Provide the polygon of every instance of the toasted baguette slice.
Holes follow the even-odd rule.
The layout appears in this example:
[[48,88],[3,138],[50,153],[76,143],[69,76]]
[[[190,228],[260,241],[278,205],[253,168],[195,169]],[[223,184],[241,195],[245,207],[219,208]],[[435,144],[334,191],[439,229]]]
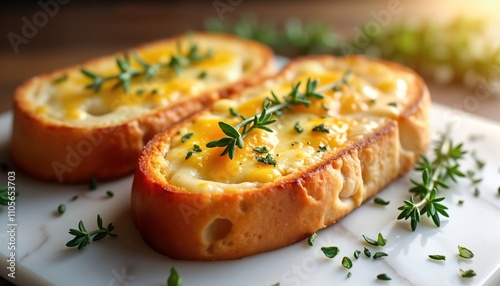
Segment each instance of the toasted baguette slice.
[[[192,260],[234,259],[286,246],[305,238],[316,231],[336,222],[382,189],[414,164],[418,153],[424,152],[429,144],[428,108],[430,99],[426,86],[419,76],[410,70],[395,64],[361,57],[335,58],[327,55],[294,60],[278,75],[257,86],[244,90],[238,98],[220,100],[209,110],[196,114],[155,137],[147,146],[140,157],[133,184],[131,201],[134,221],[146,242],[155,250],[173,258]],[[272,118],[277,121],[267,126],[275,132],[255,128],[245,137],[243,149],[237,147],[232,161],[227,155],[220,156],[224,148],[207,148],[206,143],[228,136],[219,129],[219,121],[235,126],[241,119],[236,113],[247,118],[261,112],[264,98],[272,98],[271,91],[283,102],[283,96],[291,92],[291,85],[301,83],[299,89],[303,92],[309,78],[318,81],[319,90],[333,82],[334,87],[322,92],[324,99],[312,99],[309,107],[295,106]],[[269,151],[267,155],[257,148],[266,146]],[[275,165],[268,155],[276,160]]]
[[[94,177],[99,180],[107,180],[132,172],[143,147],[155,134],[165,129],[173,123],[245,87],[256,83],[274,71],[274,58],[270,49],[258,43],[227,35],[197,33],[149,43],[128,51],[129,63],[123,53],[93,60],[83,64],[32,78],[19,87],[14,98],[14,122],[11,149],[13,160],[31,175],[44,180],[57,180],[61,182],[82,182]],[[129,87],[116,78],[104,82],[100,87],[91,87],[93,74],[104,77],[120,74],[117,59],[121,59],[121,68],[131,67],[132,72],[147,70],[140,62],[148,65],[161,64],[150,69],[151,75],[133,75]],[[87,71],[86,76],[80,69]]]

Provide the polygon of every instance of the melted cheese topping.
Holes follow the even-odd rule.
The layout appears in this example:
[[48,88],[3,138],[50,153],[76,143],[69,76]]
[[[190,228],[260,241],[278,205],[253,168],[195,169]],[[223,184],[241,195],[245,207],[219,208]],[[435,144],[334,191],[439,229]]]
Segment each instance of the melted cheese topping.
[[[290,92],[292,83],[302,82],[302,93],[308,78],[319,80],[319,87],[341,80],[348,67],[341,64],[336,68],[326,67],[319,64],[305,62],[293,73],[287,75],[285,79],[277,80],[249,90],[240,98],[219,100],[215,105],[211,113],[198,117],[192,124],[180,130],[178,135],[172,139],[170,149],[165,156],[165,163],[161,172],[170,183],[183,188],[188,192],[242,192],[304,170],[352,143],[360,140],[399,115],[399,110],[406,104],[407,80],[384,66],[372,63],[351,67],[352,74],[348,79],[347,84],[341,85],[339,91],[328,90],[322,93],[326,98],[319,100],[312,100],[311,106],[294,106],[280,116],[274,117],[277,121],[270,126],[274,132],[257,129],[253,130],[244,140],[244,147],[236,150],[235,157],[231,160],[227,155],[219,156],[224,148],[206,148],[208,142],[227,137],[219,127],[218,122],[223,121],[234,126],[242,120],[232,115],[228,110],[233,109],[245,117],[250,117],[260,112],[263,100],[271,96],[271,91],[278,95],[285,95]],[[255,156],[266,157],[253,149],[264,146],[269,149],[269,153],[276,161],[276,166],[259,162]],[[195,145],[201,147],[201,152],[192,152],[190,157],[186,158],[187,153],[194,149]],[[194,134],[188,140],[182,140],[182,136],[189,133]],[[304,131],[298,132],[294,126],[298,123]],[[318,126],[323,126],[323,132],[312,130]]]
[[[248,51],[246,55],[243,47],[238,44],[224,46],[214,40],[204,39],[194,43],[198,46],[200,55],[205,55],[209,49],[212,53],[212,57],[182,67],[182,72],[178,75],[170,68],[163,68],[151,79],[147,79],[143,76],[139,76],[132,79],[129,92],[125,93],[118,79],[105,82],[98,93],[86,86],[92,83],[91,79],[83,75],[79,69],[75,69],[65,75],[66,79],[59,82],[50,82],[42,86],[32,98],[35,111],[40,115],[56,121],[69,123],[78,126],[97,126],[118,123],[179,101],[183,101],[200,95],[205,92],[220,88],[238,80],[251,68],[259,63],[251,63],[255,58]],[[178,54],[177,43],[173,42],[164,42],[139,51],[139,56],[148,64],[162,63],[168,65],[173,54]],[[83,68],[104,77],[118,74],[119,70],[114,57]],[[190,43],[188,39],[182,39],[180,43],[182,48],[181,53],[186,54]],[[131,56],[130,63],[135,70],[142,70],[141,65]]]

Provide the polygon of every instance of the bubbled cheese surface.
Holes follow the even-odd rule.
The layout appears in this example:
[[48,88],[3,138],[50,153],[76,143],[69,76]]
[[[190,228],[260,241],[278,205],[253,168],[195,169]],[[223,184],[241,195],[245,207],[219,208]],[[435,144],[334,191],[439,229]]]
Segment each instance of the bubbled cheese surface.
[[[188,192],[239,192],[256,188],[266,183],[273,182],[286,176],[303,171],[354,142],[359,141],[379,128],[399,116],[400,111],[407,103],[406,95],[410,79],[396,73],[381,64],[363,61],[354,65],[348,62],[337,62],[334,67],[318,63],[305,61],[297,68],[277,80],[269,81],[262,85],[248,90],[238,99],[229,99],[219,100],[215,105],[212,112],[199,117],[190,125],[183,127],[172,140],[171,145],[165,157],[161,172],[169,183],[178,186]],[[220,129],[218,123],[222,121],[233,126],[240,122],[241,118],[231,113],[230,108],[245,117],[250,117],[260,112],[263,100],[271,97],[272,90],[279,98],[289,93],[292,85],[301,82],[300,90],[305,91],[305,84],[309,78],[319,82],[318,89],[327,85],[340,82],[343,78],[347,78],[347,83],[338,85],[340,88],[335,91],[331,89],[322,92],[324,99],[318,100],[313,99],[310,107],[296,106],[287,110],[282,115],[274,117],[277,121],[269,126],[273,132],[257,129],[253,130],[244,140],[244,149],[236,148],[235,157],[231,160],[227,155],[219,156],[225,148],[206,148],[208,142],[227,137]],[[257,161],[256,156],[266,157],[253,149],[266,146],[269,150],[269,154],[276,160],[276,166]],[[186,158],[187,153],[194,149],[195,145],[201,147],[201,152],[193,152],[190,157]],[[321,124],[324,132],[312,130]],[[192,137],[182,141],[183,136],[192,133]],[[295,127],[297,123],[304,131],[298,132]],[[349,69],[350,76],[344,77]]]
[[[148,64],[160,63],[168,65],[173,54],[178,54],[178,42],[181,47],[181,54],[186,55],[191,42],[198,46],[199,54],[204,55],[210,50],[213,55],[209,58],[184,66],[180,74],[176,74],[173,69],[163,68],[151,79],[147,79],[143,76],[139,76],[132,79],[129,91],[125,92],[117,80],[105,82],[99,92],[85,87],[93,82],[81,73],[80,68],[71,70],[63,75],[65,79],[60,81],[54,80],[43,85],[32,95],[30,99],[37,114],[47,119],[76,126],[104,126],[119,123],[145,114],[180,101],[189,100],[204,93],[221,88],[239,80],[243,75],[259,65],[261,59],[253,57],[250,52],[246,53],[243,44],[221,45],[216,39],[204,38],[199,40],[186,37],[177,42],[164,42],[146,47],[138,51],[138,55]],[[120,72],[115,58],[110,58],[80,67],[104,77],[115,75]],[[130,65],[137,70],[141,70],[141,66],[134,57],[130,57]]]

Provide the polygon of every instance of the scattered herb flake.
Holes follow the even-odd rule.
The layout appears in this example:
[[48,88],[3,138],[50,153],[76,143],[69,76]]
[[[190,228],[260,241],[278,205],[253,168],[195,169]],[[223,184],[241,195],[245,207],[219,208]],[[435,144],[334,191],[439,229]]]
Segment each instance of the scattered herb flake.
[[98,183],[96,178],[94,177],[92,177],[89,182],[89,190],[96,190],[98,186]]
[[193,144],[193,149],[189,151],[188,152],[186,155],[185,159],[187,160],[188,159],[194,154],[198,152],[202,152],[202,150],[199,145],[195,144]]
[[475,271],[471,269],[467,270],[465,270],[459,269],[460,273],[463,278],[471,278],[475,276],[476,276],[476,275]]
[[368,248],[364,247],[364,251],[363,251],[366,257],[370,258],[371,256],[371,252]]
[[351,259],[349,257],[345,256],[344,256],[342,260],[342,266],[347,269],[351,269],[353,265]]
[[307,242],[309,246],[313,246],[317,238],[317,233],[314,233],[312,234],[308,237]]
[[106,193],[107,196],[109,197],[113,197],[114,195],[114,193],[110,190],[109,189]]
[[207,76],[207,72],[205,71],[203,71],[198,74],[198,79],[205,79]]
[[389,103],[388,104],[388,105],[393,107],[397,107],[397,103],[395,102],[391,102]]
[[182,286],[182,280],[177,271],[175,267],[171,267],[170,272],[170,274],[167,280],[167,286]]
[[68,75],[66,74],[65,74],[61,76],[55,79],[54,79],[53,83],[55,84],[59,84],[67,80],[68,79]]
[[318,149],[318,152],[326,152],[328,150],[328,146],[322,145],[320,145]]
[[269,153],[270,150],[269,149],[267,146],[264,146],[260,147],[256,147],[252,149],[252,150],[261,154],[268,153]]
[[391,201],[386,201],[378,197],[376,197],[375,196],[374,201],[375,204],[384,205],[384,206],[389,204],[390,202]]
[[321,107],[322,105],[322,107],[325,111],[329,111],[329,108],[324,104],[326,103],[322,103]]
[[65,213],[66,209],[66,205],[64,204],[60,204],[57,209],[57,212],[61,215]]
[[182,136],[181,138],[181,142],[183,143],[190,139],[194,134],[195,133],[191,132],[189,133],[188,133]]
[[458,248],[459,253],[458,255],[463,258],[466,259],[471,259],[475,256],[474,255],[470,250],[465,247],[459,245]]
[[377,239],[377,240],[372,239],[364,235],[362,235],[362,236],[366,242],[374,246],[385,246],[387,241],[383,236],[381,233],[379,233]]
[[377,252],[373,255],[373,259],[378,259],[382,257],[388,256],[389,255],[383,252]]
[[377,279],[381,280],[388,281],[392,279],[391,277],[384,273],[382,274],[377,275]]
[[268,153],[266,156],[266,157],[261,156],[257,156],[255,157],[257,161],[265,164],[274,166],[274,168],[277,164],[277,161],[273,158],[271,154]]
[[359,257],[361,253],[361,251],[359,250],[355,250],[354,253],[354,257],[355,259],[359,259]]
[[459,200],[458,203],[458,205],[462,206],[464,204],[464,200]]
[[136,94],[138,95],[140,95],[144,94],[145,90],[141,88],[137,89]]
[[443,255],[428,255],[428,257],[434,260],[440,260],[445,261],[446,259],[447,258]]
[[331,131],[322,123],[312,128],[312,131],[315,132],[321,132],[328,133]]
[[475,197],[479,197],[480,196],[480,192],[479,188],[476,187],[474,190],[473,196],[474,195]]
[[69,200],[72,201],[76,201],[79,197],[80,196],[76,195],[74,196]]
[[350,278],[352,275],[352,273],[350,272],[347,273],[347,278]]
[[299,121],[297,121],[294,126],[294,128],[298,133],[302,133],[303,131],[303,129],[300,124]]
[[321,251],[323,252],[325,256],[331,259],[335,257],[339,252],[339,248],[335,246],[332,246],[328,247],[321,247]]

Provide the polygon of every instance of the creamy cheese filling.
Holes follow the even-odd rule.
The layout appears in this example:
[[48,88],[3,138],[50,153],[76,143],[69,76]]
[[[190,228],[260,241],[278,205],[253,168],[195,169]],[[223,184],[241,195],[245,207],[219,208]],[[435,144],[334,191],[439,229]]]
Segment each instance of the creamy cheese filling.
[[[159,70],[153,78],[148,79],[143,76],[134,77],[131,81],[129,91],[125,92],[118,80],[111,80],[103,84],[99,92],[86,87],[92,83],[91,79],[83,75],[81,71],[77,69],[64,75],[64,79],[47,83],[41,86],[31,98],[37,113],[50,119],[71,124],[77,126],[99,126],[118,123],[179,101],[184,101],[208,91],[220,88],[238,80],[248,71],[246,70],[259,64],[251,62],[253,58],[249,51],[246,55],[242,46],[234,45],[223,46],[205,39],[199,42],[194,42],[198,47],[200,55],[204,55],[210,50],[212,55],[206,59],[183,66],[181,71],[178,75],[172,68],[165,67],[169,62],[172,56],[179,53],[176,43],[160,44],[140,51],[139,56],[148,64],[163,63],[164,67]],[[83,68],[104,77],[120,73],[115,59],[109,59]],[[181,53],[186,55],[190,43],[189,39],[183,39],[181,43]],[[130,63],[135,70],[141,70],[141,64],[131,56]]]
[[[190,125],[180,130],[177,136],[173,138],[163,166],[162,173],[170,183],[183,188],[189,192],[241,192],[304,170],[320,162],[326,157],[336,153],[350,144],[359,141],[399,115],[400,110],[407,100],[405,96],[409,85],[406,79],[379,64],[365,63],[364,65],[352,67],[350,76],[346,77],[347,66],[333,69],[319,65],[304,66],[283,80],[271,81],[247,91],[241,98],[218,100],[211,113],[199,117]],[[243,149],[236,148],[235,156],[232,160],[226,155],[220,155],[225,148],[207,148],[206,143],[226,137],[217,124],[222,121],[234,126],[242,120],[235,113],[247,118],[261,112],[263,99],[271,97],[271,91],[280,96],[288,94],[292,85],[301,82],[302,93],[308,78],[319,80],[319,89],[323,86],[346,78],[347,82],[335,90],[330,89],[323,92],[324,99],[313,100],[309,107],[295,106],[274,117],[277,121],[269,126],[274,132],[257,129],[253,130],[244,140]],[[269,154],[275,163],[263,159]],[[268,153],[259,153],[263,147],[267,148]]]

